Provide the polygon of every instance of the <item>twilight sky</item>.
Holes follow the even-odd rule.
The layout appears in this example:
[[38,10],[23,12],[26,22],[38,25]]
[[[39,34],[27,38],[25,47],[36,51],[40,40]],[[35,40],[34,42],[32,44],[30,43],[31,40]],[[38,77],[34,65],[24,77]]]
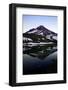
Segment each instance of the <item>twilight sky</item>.
[[23,26],[23,33],[27,31],[28,31],[33,28],[37,28],[38,26],[42,25],[52,31],[56,32],[57,34],[57,28],[58,30],[57,24],[57,20],[58,20],[57,16],[46,16],[32,15],[24,15],[22,16],[23,20],[23,24],[22,22]]

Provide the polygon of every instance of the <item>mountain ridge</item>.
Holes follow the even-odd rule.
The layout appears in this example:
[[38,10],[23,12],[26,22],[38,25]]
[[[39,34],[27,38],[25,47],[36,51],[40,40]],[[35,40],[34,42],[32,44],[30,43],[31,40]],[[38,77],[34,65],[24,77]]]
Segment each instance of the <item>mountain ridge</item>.
[[43,33],[43,35],[45,35],[52,34],[57,36],[57,33],[54,32],[48,29],[42,25],[38,26],[37,28],[33,28],[26,32],[24,33],[33,33],[38,34]]
[[[41,25],[36,28],[33,28],[28,31],[24,33],[23,34],[24,39],[22,40],[25,42],[53,42],[57,43],[57,33],[54,32],[48,29]],[[30,41],[30,39],[31,39],[31,40]]]

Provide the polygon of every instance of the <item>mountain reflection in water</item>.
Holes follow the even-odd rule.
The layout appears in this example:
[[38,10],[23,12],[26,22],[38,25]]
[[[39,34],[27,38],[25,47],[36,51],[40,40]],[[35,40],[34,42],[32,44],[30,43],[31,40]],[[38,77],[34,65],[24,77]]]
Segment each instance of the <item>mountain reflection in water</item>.
[[23,58],[23,75],[38,74],[42,74],[53,73],[57,73],[57,46],[54,44],[43,44],[31,45],[29,44],[25,45],[24,43],[23,50],[23,55],[24,53]]

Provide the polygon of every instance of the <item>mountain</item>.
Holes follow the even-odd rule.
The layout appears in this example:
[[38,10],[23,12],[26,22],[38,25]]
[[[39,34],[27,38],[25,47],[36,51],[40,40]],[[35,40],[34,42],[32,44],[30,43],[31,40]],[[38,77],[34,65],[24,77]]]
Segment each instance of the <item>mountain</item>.
[[[57,33],[54,32],[48,29],[42,25],[38,26],[37,28],[33,28],[28,31],[25,33],[23,33],[23,35],[24,39],[25,37],[24,42],[27,41],[25,42],[29,41],[27,42],[31,41],[32,43],[32,41],[35,42],[57,42]],[[31,39],[32,40],[30,40],[30,39]]]
[[39,35],[50,35],[48,34],[58,35],[56,33],[48,29],[42,25],[39,26],[39,27],[31,29],[30,30],[25,33],[27,33],[31,34],[32,33]]

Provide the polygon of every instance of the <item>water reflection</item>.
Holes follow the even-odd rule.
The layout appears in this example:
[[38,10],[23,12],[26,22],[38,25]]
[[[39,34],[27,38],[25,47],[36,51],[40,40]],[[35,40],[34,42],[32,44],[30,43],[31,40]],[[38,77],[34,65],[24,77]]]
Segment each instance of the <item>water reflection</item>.
[[24,44],[23,47],[23,54],[24,52],[23,59],[23,73],[24,75],[33,74],[42,74],[53,73],[57,73],[57,48],[56,44]]

